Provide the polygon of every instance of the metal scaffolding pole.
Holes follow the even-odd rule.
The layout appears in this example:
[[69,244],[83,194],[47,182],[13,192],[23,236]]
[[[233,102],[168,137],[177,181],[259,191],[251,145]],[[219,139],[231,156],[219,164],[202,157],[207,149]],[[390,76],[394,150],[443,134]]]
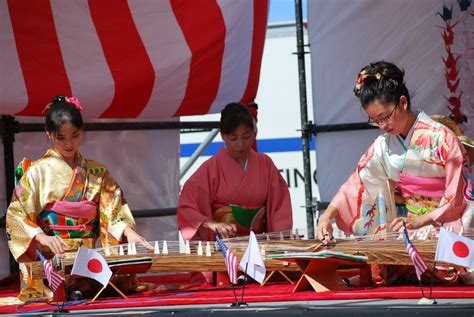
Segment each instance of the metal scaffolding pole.
[[302,0],[295,0],[296,26],[297,50],[299,82],[300,107],[301,119],[302,142],[303,160],[305,184],[305,202],[308,237],[312,239],[315,235],[314,228],[314,213],[315,207],[313,203],[311,175],[310,150],[310,143],[313,129],[311,122],[308,122],[307,106],[306,87],[305,58],[303,27]]
[[180,171],[180,179],[184,178],[183,177],[188,171],[196,161],[206,149],[211,142],[212,142],[219,132],[220,130],[216,128],[211,130],[211,131],[206,138],[199,146],[194,152],[191,157],[187,160],[183,166]]

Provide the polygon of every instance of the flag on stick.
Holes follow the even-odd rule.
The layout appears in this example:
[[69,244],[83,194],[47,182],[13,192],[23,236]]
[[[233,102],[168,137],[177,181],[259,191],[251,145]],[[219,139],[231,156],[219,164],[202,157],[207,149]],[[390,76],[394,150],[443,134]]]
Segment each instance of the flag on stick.
[[426,263],[410,240],[408,234],[406,227],[404,227],[403,234],[404,243],[407,249],[409,255],[414,265],[416,272],[417,277],[419,281],[421,281],[421,277],[424,272],[428,269],[428,267]]
[[262,257],[257,239],[254,232],[250,231],[248,246],[242,258],[239,266],[241,270],[258,282],[262,284],[264,280],[266,272],[266,268]]
[[56,292],[60,286],[65,282],[64,278],[59,272],[55,270],[50,261],[45,258],[41,252],[37,249],[36,248],[36,253],[43,265],[46,277],[48,281],[49,285],[49,286],[53,292]]
[[470,268],[474,268],[474,240],[464,237],[452,232],[447,231],[445,228],[441,228],[440,231],[435,257],[435,261],[441,261],[454,264],[461,266]]
[[71,275],[76,275],[90,278],[94,279],[100,283],[105,287],[109,282],[112,275],[112,272],[107,263],[105,259],[97,252],[91,249],[81,247],[78,251],[72,268]]
[[216,241],[219,247],[219,248],[223,255],[225,260],[225,264],[228,272],[230,282],[233,284],[237,284],[237,258],[233,252],[229,249],[228,248],[222,240],[222,238],[218,232],[216,230]]

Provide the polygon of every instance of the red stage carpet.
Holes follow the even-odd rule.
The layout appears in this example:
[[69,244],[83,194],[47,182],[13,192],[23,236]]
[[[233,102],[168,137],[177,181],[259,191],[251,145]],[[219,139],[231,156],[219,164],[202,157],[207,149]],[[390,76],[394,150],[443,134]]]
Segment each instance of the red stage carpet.
[[[99,298],[95,303],[86,303],[76,306],[68,307],[69,310],[121,308],[155,306],[206,304],[222,304],[235,302],[234,293],[228,288],[221,288],[206,286],[189,286],[190,275],[186,274],[169,276],[151,277],[142,278],[142,281],[153,282],[160,286],[152,292],[131,295],[127,301],[119,297],[111,298]],[[354,288],[344,291],[335,291],[320,293],[312,291],[307,291],[292,293],[293,285],[280,283],[267,285],[262,288],[256,284],[251,284],[246,286],[244,301],[248,303],[255,302],[294,301],[333,300],[358,299],[417,299],[421,297],[420,288],[416,286],[402,286]],[[439,299],[450,298],[474,298],[474,286],[435,286],[433,290],[433,298]],[[18,292],[18,285],[0,286],[0,297],[16,296]],[[23,311],[52,307],[43,303],[29,305]],[[17,305],[0,307],[0,313],[15,313]],[[166,289],[162,284],[168,284],[168,288],[172,288],[171,283],[175,285],[182,285],[179,290]],[[241,294],[241,286],[236,291],[239,301]],[[427,285],[424,292],[428,291]]]

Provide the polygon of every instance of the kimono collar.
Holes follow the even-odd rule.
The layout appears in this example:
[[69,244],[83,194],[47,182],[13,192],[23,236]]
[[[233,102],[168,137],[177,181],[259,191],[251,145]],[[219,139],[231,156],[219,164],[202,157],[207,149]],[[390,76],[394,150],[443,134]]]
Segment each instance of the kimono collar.
[[[251,154],[252,149],[251,151],[250,149],[249,154],[246,159],[244,163],[244,164],[245,165],[240,167],[245,171],[247,170],[248,164]],[[225,153],[227,153],[227,154],[234,162],[240,166],[240,164],[233,159],[229,153],[225,145],[224,144],[223,150],[224,148]]]
[[[76,161],[75,165],[73,169],[79,166],[83,168],[85,168],[85,160],[79,152],[77,152],[76,157]],[[54,157],[63,160],[62,156],[56,151],[53,149],[48,149],[43,157],[45,158],[48,157]]]
[[416,111],[415,113],[416,115],[416,119],[406,136],[405,139],[404,139],[400,137],[406,149],[409,146],[411,139],[413,135],[414,131],[419,119],[420,119],[421,115],[423,112]]

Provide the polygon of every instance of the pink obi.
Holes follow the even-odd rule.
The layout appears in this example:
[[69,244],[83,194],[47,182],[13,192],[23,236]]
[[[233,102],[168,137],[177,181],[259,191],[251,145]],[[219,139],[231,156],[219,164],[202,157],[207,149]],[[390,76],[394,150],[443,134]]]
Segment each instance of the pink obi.
[[436,198],[440,198],[444,196],[446,185],[446,178],[435,178],[416,176],[409,175],[404,173],[400,173],[399,178],[398,186],[401,192],[402,196],[406,198],[415,195],[419,195],[427,197]]
[[[87,200],[78,202],[72,202],[63,200],[61,201],[57,201],[50,203],[45,206],[44,211],[52,211],[57,214],[63,216],[74,219],[82,219],[84,223],[90,223],[96,218],[97,214],[97,207],[96,203]],[[95,226],[82,224],[76,225],[62,225],[58,223],[53,223],[48,225],[49,228],[53,230],[66,231],[72,230],[81,232],[93,230]]]

